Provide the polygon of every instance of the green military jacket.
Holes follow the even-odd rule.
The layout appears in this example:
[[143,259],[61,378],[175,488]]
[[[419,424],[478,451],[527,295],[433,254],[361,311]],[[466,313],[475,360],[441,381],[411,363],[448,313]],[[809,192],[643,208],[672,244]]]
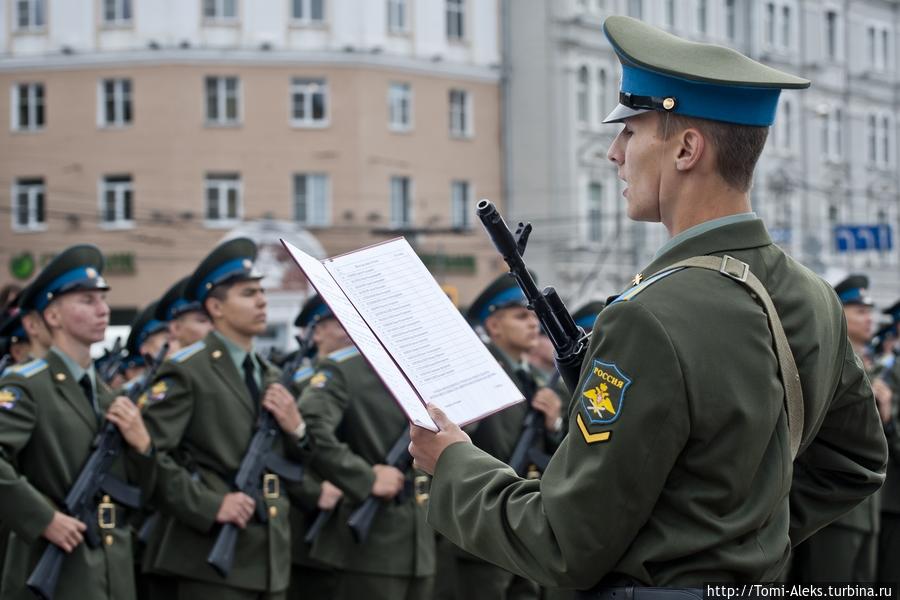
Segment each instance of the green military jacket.
[[[51,351],[47,357],[8,370],[0,381],[0,520],[11,529],[0,589],[2,599],[34,599],[33,594],[25,588],[25,583],[47,544],[41,536],[80,472],[91,451],[93,442],[100,429],[100,421],[91,408],[82,390],[60,358]],[[84,542],[66,557],[57,587],[55,600],[126,599],[135,597],[130,534],[119,515],[116,528],[100,530],[104,543],[92,550]],[[112,391],[98,380],[97,404],[103,414],[115,398]],[[121,480],[126,480],[125,461],[121,459],[113,466],[112,473]],[[152,473],[148,473],[148,485],[152,485]]]
[[[310,557],[310,544],[306,543],[304,539],[308,529],[314,521],[318,513],[318,501],[321,491],[321,477],[310,468],[306,468],[302,482],[288,484],[287,489],[292,505],[290,516],[291,531],[292,563],[300,565],[322,568],[329,568]],[[307,365],[297,369],[292,378],[292,382],[289,389],[295,398],[299,398],[315,372],[315,365]]]
[[[578,385],[569,408],[569,431],[540,481],[520,480],[494,458],[470,444],[453,444],[441,455],[432,484],[429,522],[453,542],[491,562],[550,586],[584,589],[619,578],[656,586],[702,587],[703,582],[772,581],[783,568],[791,547],[853,507],[881,486],[887,450],[871,389],[847,339],[845,319],[835,293],[825,282],[787,256],[772,243],[761,220],[755,219],[712,229],[667,250],[645,270],[648,280],[602,311],[596,321]],[[655,280],[649,276],[689,256],[726,254],[745,262],[771,293],[798,365],[804,397],[805,417],[800,455],[792,465],[783,390],[765,312],[742,285],[714,271],[686,268]]]
[[893,393],[892,400],[893,420],[886,428],[890,451],[890,459],[888,464],[886,480],[880,495],[882,513],[886,512],[894,514],[900,514],[900,358],[891,353],[878,376],[882,377],[890,387]]
[[[177,352],[159,368],[144,407],[144,419],[155,446],[158,483],[151,501],[166,518],[156,528],[145,552],[144,569],[151,572],[223,584],[244,589],[276,592],[287,588],[290,574],[290,544],[289,501],[284,495],[265,499],[269,519],[266,525],[255,518],[239,534],[233,567],[227,579],[222,579],[206,561],[219,529],[215,519],[225,494],[233,491],[232,483],[255,429],[258,411],[224,344],[213,332],[204,339]],[[277,438],[272,450],[293,458],[300,455],[295,442],[285,434]],[[257,355],[263,370],[261,390],[278,379],[278,370]]]
[[[356,544],[346,523],[350,513],[368,497],[374,480],[373,465],[383,463],[389,449],[408,427],[407,419],[385,386],[353,346],[331,354],[321,362],[300,398],[300,408],[316,450],[309,465],[324,478],[343,490],[344,498],[310,550],[310,556],[318,561],[346,571],[393,576],[432,576],[435,569],[434,533],[425,522],[425,508],[417,503],[413,493],[405,492],[402,499],[384,503],[375,517],[367,542]],[[407,476],[410,489],[415,472],[410,467]]]

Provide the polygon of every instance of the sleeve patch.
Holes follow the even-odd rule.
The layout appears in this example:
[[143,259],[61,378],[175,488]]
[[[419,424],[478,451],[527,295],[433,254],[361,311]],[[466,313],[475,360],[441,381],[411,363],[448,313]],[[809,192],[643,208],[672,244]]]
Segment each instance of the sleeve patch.
[[11,386],[5,386],[0,389],[0,409],[7,410],[12,410],[21,397],[22,393],[19,388]]
[[309,385],[314,388],[321,389],[325,387],[328,381],[332,376],[332,372],[324,370],[316,373],[310,380]]
[[610,439],[611,431],[600,431],[620,418],[623,408],[626,391],[633,381],[613,363],[606,363],[594,358],[589,372],[580,390],[579,399],[579,409],[576,421],[585,440],[589,444]]
[[161,379],[150,387],[151,388],[141,395],[137,402],[137,406],[141,409],[148,405],[154,404],[165,399],[169,390],[169,384],[167,379]]

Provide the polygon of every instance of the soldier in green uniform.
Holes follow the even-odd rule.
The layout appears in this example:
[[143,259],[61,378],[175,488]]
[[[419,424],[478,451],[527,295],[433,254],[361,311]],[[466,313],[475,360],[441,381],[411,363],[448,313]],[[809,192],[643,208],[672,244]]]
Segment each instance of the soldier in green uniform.
[[631,18],[613,15],[603,27],[623,66],[619,103],[606,121],[623,123],[607,154],[624,182],[628,216],[633,220],[662,222],[672,236],[629,289],[608,304],[596,320],[568,415],[570,430],[539,482],[524,480],[477,447],[435,407],[429,408],[442,430],[437,434],[413,426],[411,452],[422,469],[434,472],[428,522],[455,543],[489,561],[550,586],[576,588],[584,598],[657,598],[673,594],[641,586],[679,587],[679,597],[700,596],[703,582],[769,582],[781,572],[792,547],[878,490],[882,482],[887,449],[871,389],[849,342],[841,304],[830,286],[775,247],[761,220],[751,212],[749,194],[752,172],[774,118],[780,89],[806,87],[810,82],[761,65],[732,50],[718,46],[688,42]]
[[[333,510],[344,494],[337,486],[325,481],[311,468],[306,471],[302,482],[287,486],[292,503],[291,518],[292,565],[291,583],[288,594],[288,599],[329,599],[333,597],[338,583],[338,574],[332,567],[311,557],[310,552],[311,545],[304,541],[308,530],[320,511]],[[346,333],[334,317],[327,305],[317,293],[307,299],[294,323],[296,327],[301,328],[316,351],[315,360],[310,364],[305,364],[295,371],[290,391],[298,399],[315,372],[316,365],[331,353],[347,346],[351,343]]]
[[[407,428],[406,417],[382,382],[354,346],[349,344],[318,359],[315,373],[309,380],[300,398],[300,408],[308,424],[310,437],[315,450],[309,465],[318,475],[341,489],[344,497],[308,551],[310,557],[335,569],[339,578],[333,598],[346,599],[367,598],[371,600],[417,600],[431,597],[435,567],[433,530],[425,523],[425,508],[413,492],[415,474],[411,467],[403,471],[383,463],[388,451]],[[350,513],[372,494],[384,501],[375,516],[367,540],[356,543],[347,523]],[[349,341],[336,319],[325,319],[316,326],[314,338],[320,344],[327,335]]]
[[[878,534],[880,524],[878,494],[873,494],[847,513],[814,534],[797,548],[793,560],[793,580],[799,583],[844,581],[849,582],[876,582]],[[847,332],[851,347],[859,359],[863,361],[872,328],[873,319],[872,312],[874,304],[868,294],[869,280],[865,275],[855,274],[844,279],[834,287],[842,304],[847,324]]]
[[208,316],[198,301],[188,301],[185,297],[186,287],[190,277],[184,277],[169,288],[158,303],[154,317],[160,321],[168,322],[170,347],[173,351],[189,346],[204,339],[212,329],[212,324]]
[[[900,414],[900,348],[897,344],[897,337],[900,333],[900,300],[883,312],[891,317],[890,331],[885,333],[885,337],[894,337],[894,345],[877,363],[877,371],[873,377],[873,388],[878,396],[884,397],[882,415],[890,452],[886,480],[881,492],[881,529],[879,538],[878,561],[878,581],[895,582],[900,578]],[[894,598],[900,597],[900,590],[895,589]]]
[[[105,514],[113,520],[104,520],[98,507],[98,521],[103,520],[99,546],[90,548],[85,542],[86,524],[59,509],[92,449],[93,442],[103,423],[103,415],[119,428],[131,452],[137,456],[150,450],[150,439],[136,406],[124,397],[116,397],[96,376],[90,356],[90,345],[103,340],[110,313],[106,300],[107,285],[102,276],[103,258],[97,247],[79,244],[60,253],[43,269],[22,299],[22,308],[40,315],[51,334],[52,346],[45,356],[9,370],[0,380],[0,505],[0,520],[11,529],[0,589],[0,597],[7,599],[34,598],[24,584],[49,541],[67,552],[56,590],[56,599],[129,599],[135,597],[130,536],[125,522],[123,506]],[[124,459],[114,463],[111,475],[122,480],[127,479]]]
[[21,301],[30,290],[26,286],[7,309],[5,318],[0,325],[0,338],[6,338],[8,346],[5,350],[11,354],[14,364],[19,364],[44,357],[52,344],[49,331],[38,313],[33,310],[23,310]]
[[[217,247],[204,259],[187,284],[186,300],[200,302],[214,323],[214,331],[203,340],[174,353],[161,367],[147,397],[144,416],[154,442],[158,482],[151,502],[165,516],[148,543],[144,567],[147,572],[171,576],[177,580],[177,599],[211,598],[216,600],[284,598],[290,575],[289,501],[281,494],[276,474],[265,474],[268,483],[263,490],[265,523],[257,515],[253,497],[232,490],[233,481],[251,439],[261,408],[271,411],[284,433],[274,441],[273,452],[299,458],[305,438],[305,424],[289,391],[276,382],[280,373],[253,351],[253,339],[266,329],[266,297],[253,266],[257,246],[247,238],[235,238]],[[222,523],[232,523],[241,528],[229,577],[223,579],[206,561]]]
[[155,318],[158,301],[153,301],[141,310],[132,322],[125,348],[126,356],[122,364],[127,384],[140,379],[147,367],[145,356],[155,357],[163,346],[169,340],[168,323]]

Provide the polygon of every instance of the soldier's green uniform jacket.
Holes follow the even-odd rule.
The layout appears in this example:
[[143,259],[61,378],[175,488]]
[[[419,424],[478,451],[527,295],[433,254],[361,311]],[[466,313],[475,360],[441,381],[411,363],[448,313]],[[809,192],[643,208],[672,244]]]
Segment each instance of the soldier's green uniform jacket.
[[[290,572],[290,544],[289,501],[284,495],[264,500],[270,515],[267,525],[254,518],[239,534],[233,567],[227,579],[223,579],[205,562],[219,531],[215,519],[225,494],[233,491],[232,483],[255,429],[257,409],[223,341],[213,331],[202,341],[180,350],[161,366],[146,399],[144,419],[157,451],[158,484],[151,501],[167,518],[157,527],[146,551],[144,570],[252,590],[277,592],[287,588]],[[296,442],[285,434],[276,438],[273,451],[295,458],[300,457]],[[278,380],[278,370],[256,355],[263,369],[261,389]]]
[[[417,503],[412,493],[405,493],[403,500],[384,503],[374,520],[368,539],[362,544],[356,544],[346,523],[351,511],[369,496],[374,480],[373,464],[382,464],[389,449],[408,426],[406,417],[381,381],[353,346],[337,351],[322,360],[300,399],[300,409],[308,426],[308,435],[312,438],[315,452],[309,464],[320,475],[343,490],[344,498],[310,550],[310,557],[342,570],[361,573],[408,577],[423,577],[435,575],[434,533],[425,522],[425,508]],[[413,470],[407,471],[408,483],[412,484]]]
[[580,380],[569,407],[569,431],[540,481],[520,480],[504,465],[471,444],[453,444],[441,454],[432,484],[428,521],[453,542],[491,562],[550,586],[590,589],[610,574],[645,585],[699,587],[705,582],[768,581],[779,574],[789,554],[789,548],[857,504],[881,486],[887,450],[871,389],[848,341],[842,309],[832,288],[774,246],[760,219],[728,220],[665,251],[644,271],[649,276],[684,258],[728,254],[746,263],[771,293],[797,362],[803,390],[805,417],[800,455],[792,466],[784,395],[766,315],[744,286],[723,275],[703,269],[685,269],[645,282],[602,311],[595,324]]
[[[24,585],[47,544],[41,536],[65,498],[90,453],[101,422],[62,359],[52,350],[46,357],[8,370],[0,381],[0,519],[12,530],[2,575],[1,598],[34,598]],[[56,590],[56,600],[127,599],[135,597],[130,534],[120,512],[116,528],[100,530],[103,541],[98,548],[90,549],[84,542],[66,557]],[[98,378],[96,399],[101,415],[105,413],[115,396]],[[123,457],[113,465],[112,474],[123,480],[127,479]],[[145,470],[148,475],[146,492],[152,484],[152,470]]]
[[900,359],[895,355],[891,355],[875,376],[883,378],[890,388],[893,394],[892,410],[894,419],[885,427],[890,451],[890,456],[885,483],[880,495],[881,511],[900,515]]

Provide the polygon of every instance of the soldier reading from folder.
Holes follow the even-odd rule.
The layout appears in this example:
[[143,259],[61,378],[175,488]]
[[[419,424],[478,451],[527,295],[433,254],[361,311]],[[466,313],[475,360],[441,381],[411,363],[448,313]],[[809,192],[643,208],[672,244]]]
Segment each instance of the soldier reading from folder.
[[[577,588],[583,598],[700,598],[703,582],[769,582],[780,573],[794,545],[874,493],[882,484],[887,450],[872,391],[848,340],[841,304],[830,286],[776,247],[750,205],[749,192],[753,169],[774,118],[781,88],[807,88],[809,81],[766,67],[728,48],[687,42],[629,17],[608,17],[603,29],[623,65],[620,103],[605,121],[622,126],[607,154],[625,183],[626,212],[634,220],[664,223],[671,236],[630,288],[609,304],[597,318],[568,417],[570,430],[539,482],[520,479],[508,467],[471,444],[465,434],[434,407],[430,409],[441,430],[438,434],[413,426],[411,452],[421,469],[434,473],[428,519],[439,532],[469,552],[547,586]],[[590,397],[599,388],[599,407]]]

